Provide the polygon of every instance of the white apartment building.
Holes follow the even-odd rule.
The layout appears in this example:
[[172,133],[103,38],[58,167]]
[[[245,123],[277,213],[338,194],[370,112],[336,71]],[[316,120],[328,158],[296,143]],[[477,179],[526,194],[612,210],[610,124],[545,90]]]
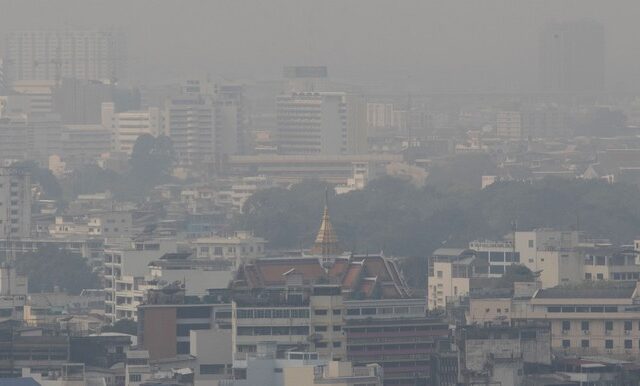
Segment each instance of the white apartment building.
[[29,238],[31,231],[31,187],[30,176],[25,170],[10,167],[8,168],[0,168],[0,239],[15,238]]
[[253,236],[251,232],[236,231],[231,237],[217,236],[196,239],[192,244],[195,246],[195,254],[198,259],[223,259],[232,261],[237,268],[241,263],[257,259],[265,256],[265,250],[266,240]]
[[279,154],[344,154],[347,150],[347,117],[346,94],[338,92],[296,92],[278,97],[276,108],[278,132],[277,138]]
[[115,112],[115,106],[113,102],[102,103],[102,125],[112,133],[112,151],[131,154],[136,141],[138,137],[144,134],[148,134],[154,136],[164,134],[164,122],[161,110],[155,107],[151,107],[145,111],[133,111]]
[[[148,276],[148,264],[168,253],[177,253],[177,243],[175,239],[149,239],[147,240],[134,240],[129,247],[105,249],[104,256],[105,312],[105,316],[112,321],[120,320],[116,312],[116,307],[119,297],[131,300],[132,306],[136,295],[128,291],[142,290],[139,286],[136,290],[136,284],[141,284],[136,278]],[[132,319],[136,320],[137,316],[132,307],[130,314]],[[124,315],[129,319],[129,315],[127,311]]]
[[199,94],[189,93],[167,100],[165,107],[165,132],[171,139],[179,166],[187,167],[198,165],[204,162],[213,162],[215,158],[215,108],[211,98]]
[[584,252],[579,249],[578,231],[567,232],[544,229],[537,229],[532,231],[514,233],[515,240],[495,241],[474,241],[469,244],[469,249],[444,248],[436,250],[428,260],[428,309],[445,308],[447,300],[468,295],[474,279],[481,278],[501,277],[511,264],[522,264],[538,275],[542,288],[548,288],[567,283],[576,283],[582,281],[585,263]]
[[27,30],[10,32],[7,37],[5,59],[7,77],[13,81],[22,80],[59,80],[66,78],[107,81],[112,82],[119,78],[124,63],[123,52],[119,37],[115,31],[107,30],[88,30],[66,28],[62,30]]

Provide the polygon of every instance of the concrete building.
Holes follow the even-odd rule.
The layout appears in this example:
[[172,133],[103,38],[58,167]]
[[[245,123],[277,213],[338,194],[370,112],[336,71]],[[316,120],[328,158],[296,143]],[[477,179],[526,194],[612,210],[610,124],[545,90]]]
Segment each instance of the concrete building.
[[[148,351],[151,359],[174,358],[179,355],[188,354],[192,351],[193,338],[197,339],[200,335],[191,333],[195,331],[214,331],[223,330],[230,331],[232,315],[229,296],[222,291],[217,291],[218,295],[209,295],[201,297],[190,296],[185,298],[185,291],[173,286],[169,286],[160,289],[149,291],[144,303],[138,307],[138,344]],[[233,351],[231,345],[218,348],[213,347],[210,349],[219,349],[228,354]],[[201,346],[195,346],[193,350],[205,349]],[[221,339],[226,342],[223,336]]]
[[408,298],[404,299],[345,300],[344,330],[347,338],[347,359],[355,364],[378,363],[384,370],[384,384],[401,385],[428,384],[448,384],[443,381],[449,377],[456,378],[457,374],[454,367],[453,372],[438,367],[438,363],[443,359],[442,355],[450,352],[452,343],[449,334],[449,326],[442,319],[425,317],[425,298]]
[[576,283],[583,280],[583,256],[578,249],[579,243],[579,235],[577,231],[557,231],[549,229],[538,229],[528,232],[515,232],[515,251],[520,254],[520,262],[535,273],[539,273],[540,280],[543,288],[553,287],[565,283]]
[[365,168],[368,178],[372,179],[385,173],[385,167],[392,162],[402,162],[402,156],[398,154],[371,154],[349,155],[327,155],[317,154],[295,155],[283,155],[266,154],[262,155],[238,156],[229,157],[228,164],[231,173],[241,175],[249,173],[253,173],[265,176],[277,183],[288,184],[299,182],[308,179],[317,179],[332,183],[346,185],[354,176],[355,169],[362,173]]
[[186,296],[203,296],[208,294],[209,290],[222,289],[228,288],[234,276],[234,267],[233,262],[219,259],[215,260],[209,259],[193,259],[190,252],[184,253],[170,253],[166,254],[159,259],[149,263],[149,276],[152,281],[160,281],[168,283],[181,282],[184,288]]
[[151,367],[149,362],[150,358],[149,352],[145,350],[130,350],[126,352],[125,373],[125,386],[139,386],[144,382],[150,379],[152,375]]
[[190,330],[190,355],[196,358],[196,367],[194,370],[194,386],[200,386],[210,385],[212,381],[231,378],[232,374],[233,357],[232,352],[232,337],[231,330],[213,329],[207,330]]
[[67,166],[72,168],[78,166],[89,164],[96,164],[98,159],[104,154],[111,150],[111,140],[112,136],[110,131],[101,125],[64,125],[62,128],[61,149],[61,153],[64,157],[63,159]]
[[548,322],[551,329],[551,346],[557,354],[582,356],[589,355],[600,355],[614,357],[620,359],[637,359],[640,354],[640,312],[636,307],[640,294],[635,281],[612,283],[598,286],[590,283],[574,286],[562,286],[538,290],[528,303],[528,307],[512,311],[511,318],[516,321],[523,320]]
[[346,94],[335,92],[302,92],[278,96],[276,110],[277,114],[278,136],[277,142],[279,154],[320,154],[327,155],[344,154],[347,150],[347,119]]
[[539,277],[542,288],[549,288],[562,284],[582,282],[585,263],[584,252],[579,248],[578,231],[565,232],[548,229],[537,229],[532,231],[514,232],[511,240],[497,241],[474,241],[469,244],[469,249],[443,248],[436,250],[432,256],[428,258],[428,309],[445,308],[447,301],[456,298],[467,296],[475,281],[479,279],[501,277],[510,265],[517,264],[524,265]]
[[11,320],[17,321],[23,319],[23,310],[27,300],[28,284],[27,277],[22,275],[18,275],[14,267],[5,263],[0,266],[0,322]]
[[177,161],[180,166],[189,167],[201,165],[215,161],[215,107],[210,97],[195,93],[187,93],[180,96],[167,100],[165,107],[165,132],[171,138]]
[[122,40],[115,31],[107,30],[91,30],[71,29],[67,28],[63,30],[27,30],[11,32],[7,35],[5,50],[8,77],[13,81],[24,80],[54,80],[58,81],[64,78],[107,81],[113,83],[121,77],[124,63]]
[[501,327],[463,327],[459,333],[457,339],[459,350],[459,365],[460,375],[459,384],[468,385],[481,384],[485,385],[498,384],[506,386],[517,386],[523,384],[526,364],[530,369],[536,366],[547,367],[551,365],[552,355],[550,332],[545,326],[525,326],[513,327],[503,326]]
[[[105,317],[112,322],[125,318],[136,320],[137,316],[134,301],[140,302],[146,286],[144,276],[148,275],[148,264],[166,254],[178,252],[176,239],[147,239],[145,240],[134,240],[129,247],[105,249],[104,254],[104,263],[105,305]],[[118,304],[127,307],[118,314],[115,309]]]
[[0,239],[6,239],[13,238],[17,239],[30,237],[31,231],[31,182],[30,175],[23,169],[8,167],[10,168],[0,168]]
[[601,248],[590,248],[584,251],[584,264],[583,268],[585,280],[612,280],[616,281],[635,280],[640,279],[640,266],[636,263],[638,252],[630,248],[599,247]]
[[223,84],[216,87],[215,102],[215,120],[216,134],[215,147],[216,157],[220,159],[230,155],[243,154],[247,154],[251,148],[248,117],[248,113],[244,93],[244,89],[243,85]]
[[514,139],[522,139],[524,133],[522,125],[522,116],[520,111],[499,111],[496,115],[496,133],[498,137]]
[[275,292],[265,291],[262,299],[250,297],[236,296],[233,303],[233,315],[232,320],[234,353],[255,353],[261,341],[272,341],[277,347],[278,355],[283,355],[285,351],[302,347],[319,352],[320,357],[343,361],[346,357],[345,337],[342,331],[343,298],[339,286],[315,286],[310,292],[306,289],[293,287],[286,291]]
[[361,385],[382,386],[382,370],[378,365],[354,366],[349,362],[324,360],[318,353],[302,351],[291,351],[286,353],[284,357],[278,357],[276,345],[272,342],[262,342],[258,347],[258,351],[240,359],[233,359],[234,380],[226,380],[220,381],[219,386],[306,386],[317,385],[350,386]]
[[33,160],[44,167],[48,166],[49,156],[60,153],[62,128],[58,114],[34,114],[29,115],[25,114],[6,116],[0,119],[0,137],[3,139],[0,143],[0,154],[3,160]]
[[164,134],[164,120],[160,108],[151,107],[145,111],[128,111],[116,112],[114,103],[102,103],[102,113],[101,117],[103,127],[111,132],[112,138],[112,151],[131,154],[136,141],[138,137],[144,134],[148,134],[154,136]]
[[258,258],[265,256],[265,250],[266,240],[254,236],[248,232],[243,232],[237,231],[231,237],[217,236],[196,239],[192,243],[194,246],[195,254],[198,259],[222,259],[232,261],[234,266],[238,267],[243,263],[248,263]]
[[598,22],[590,20],[577,20],[579,21],[553,22],[547,23],[542,30],[540,36],[539,66],[540,76],[539,82],[542,91],[554,93],[596,93],[604,91],[605,75],[605,36],[604,27]]

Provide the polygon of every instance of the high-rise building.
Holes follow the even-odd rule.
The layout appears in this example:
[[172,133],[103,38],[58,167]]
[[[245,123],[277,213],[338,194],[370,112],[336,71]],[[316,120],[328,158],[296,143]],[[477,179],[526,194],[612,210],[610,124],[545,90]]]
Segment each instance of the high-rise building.
[[215,147],[216,158],[224,157],[229,155],[246,154],[250,148],[249,141],[248,124],[247,113],[244,98],[244,87],[241,85],[221,85],[216,87],[215,110],[215,126],[216,130]]
[[113,83],[120,77],[123,69],[123,49],[122,40],[114,30],[76,29],[66,29],[64,30],[32,30],[16,31],[9,34],[6,43],[6,56],[7,72],[11,81],[24,80],[59,80],[66,78],[107,81]]
[[565,22],[551,22],[544,27],[540,36],[540,85],[543,92],[562,93],[591,93],[603,91],[605,74],[605,35],[603,25],[598,22],[589,20]]
[[25,238],[30,236],[31,226],[31,187],[29,174],[24,169],[8,167],[10,168],[0,168],[0,238],[4,239],[15,238]]
[[20,114],[16,115],[4,116],[0,123],[0,156],[1,160],[32,160],[37,162],[41,165],[48,165],[49,156],[60,153],[60,142],[62,127],[57,114]]
[[121,152],[131,154],[136,141],[138,137],[144,134],[149,134],[155,136],[164,134],[164,127],[163,117],[159,108],[152,107],[145,111],[132,111],[116,112],[114,103],[102,103],[102,125],[112,133],[112,151]]
[[201,94],[200,84],[196,81],[189,81],[185,86],[181,95],[167,100],[165,107],[165,132],[171,138],[176,157],[177,165],[184,167],[192,167],[215,161],[215,107],[211,96]]
[[345,153],[347,149],[347,121],[346,94],[339,92],[302,92],[279,96],[277,100],[278,150],[280,154],[319,154],[332,155]]

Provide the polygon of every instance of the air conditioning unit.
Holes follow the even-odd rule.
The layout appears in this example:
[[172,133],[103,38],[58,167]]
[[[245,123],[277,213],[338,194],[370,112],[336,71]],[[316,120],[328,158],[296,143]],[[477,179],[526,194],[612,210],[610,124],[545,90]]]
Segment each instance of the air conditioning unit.
[[606,349],[606,353],[611,354],[613,353],[613,349]]
[[590,334],[590,330],[583,330],[583,335],[589,335]]
[[631,330],[624,330],[624,334],[626,335],[630,335],[631,334]]
[[569,331],[570,330],[562,330],[561,333],[563,335],[568,335]]

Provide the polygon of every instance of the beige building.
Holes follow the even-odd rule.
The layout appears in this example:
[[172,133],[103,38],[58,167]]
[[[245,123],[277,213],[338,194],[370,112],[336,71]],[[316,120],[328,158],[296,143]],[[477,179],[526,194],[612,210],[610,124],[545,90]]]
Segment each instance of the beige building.
[[131,154],[136,141],[139,136],[146,134],[156,136],[164,134],[164,125],[163,116],[159,108],[150,108],[145,111],[130,111],[116,112],[114,103],[108,102],[102,104],[102,123],[103,127],[111,132],[112,138],[111,149],[116,152]]
[[[234,353],[255,353],[260,342],[267,341],[274,342],[279,353],[298,347],[305,347],[319,353],[322,358],[330,358],[343,361],[346,357],[346,340],[342,331],[343,323],[343,298],[340,286],[328,285],[318,285],[313,288],[311,295],[303,290],[296,291],[294,288],[271,295],[272,299],[261,301],[256,299],[238,300],[233,302],[232,312],[233,346]],[[291,277],[291,281],[298,281],[297,277]]]
[[594,284],[587,284],[576,286],[562,286],[539,290],[530,300],[527,307],[511,310],[511,318],[515,320],[544,321],[551,325],[552,347],[557,353],[582,356],[591,355],[603,355],[626,359],[636,359],[640,357],[640,310],[637,305],[640,300],[640,290],[636,282],[621,282],[600,285]]
[[233,362],[234,380],[220,380],[218,386],[311,386],[316,385],[349,386],[363,385],[372,386],[381,386],[383,371],[379,365],[353,366],[351,362],[322,359],[318,352],[294,351],[285,352],[284,357],[277,357],[277,345],[273,342],[259,342],[257,352],[249,354],[241,358],[235,358]]

